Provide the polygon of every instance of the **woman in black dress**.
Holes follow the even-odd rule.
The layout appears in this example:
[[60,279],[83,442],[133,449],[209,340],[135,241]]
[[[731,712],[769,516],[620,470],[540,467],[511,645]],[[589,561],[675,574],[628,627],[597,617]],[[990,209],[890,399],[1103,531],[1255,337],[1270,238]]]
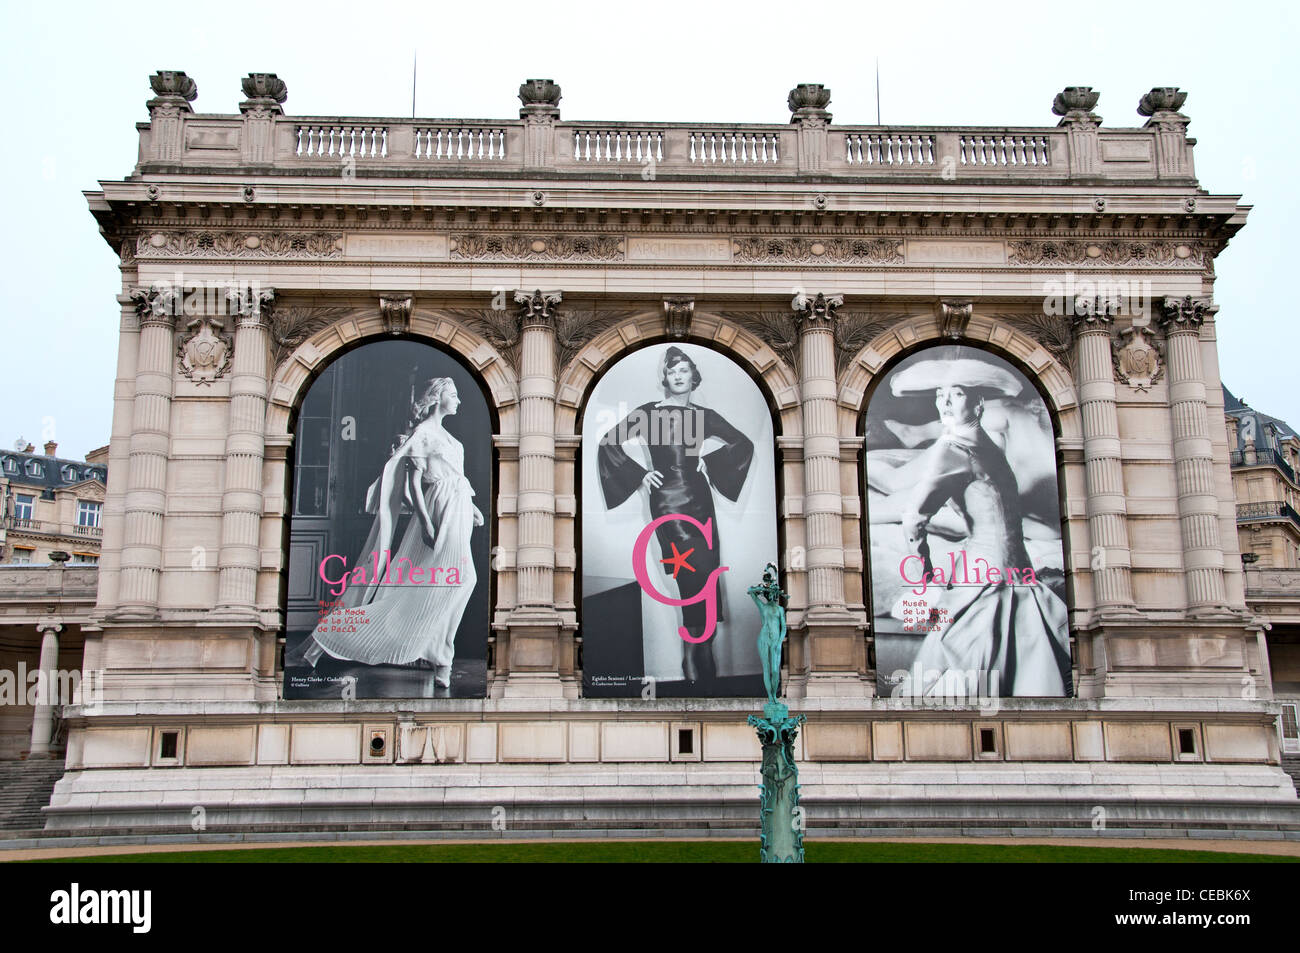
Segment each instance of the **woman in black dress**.
[[[651,520],[673,513],[691,516],[702,524],[715,517],[712,489],[736,502],[747,477],[754,450],[752,441],[713,410],[691,402],[692,393],[703,381],[695,362],[678,346],[669,346],[664,353],[658,373],[664,399],[639,406],[603,437],[598,452],[599,476],[607,508],[617,507],[643,486],[648,493]],[[700,531],[686,521],[674,520],[661,524],[655,531],[663,556],[678,556],[693,550],[684,564],[676,565],[673,577],[681,599],[696,597],[720,562],[721,539],[715,522],[711,549]],[[697,642],[684,641],[683,671],[690,686],[706,693],[717,674],[712,638]],[[704,600],[682,607],[682,625],[696,640],[704,634],[706,609]],[[636,440],[647,445],[653,469],[647,470],[624,451],[623,443]],[[721,446],[701,456],[701,446],[708,440],[721,441]],[[719,621],[723,617],[719,598]]]

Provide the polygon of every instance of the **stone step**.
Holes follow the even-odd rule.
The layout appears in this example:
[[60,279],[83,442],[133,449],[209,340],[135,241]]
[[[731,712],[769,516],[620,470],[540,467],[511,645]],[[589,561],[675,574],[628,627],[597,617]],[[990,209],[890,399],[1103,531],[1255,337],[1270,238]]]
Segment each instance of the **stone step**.
[[63,760],[40,759],[0,763],[0,830],[7,839],[26,832],[42,831],[44,827],[43,809],[49,804],[54,787],[65,771]]

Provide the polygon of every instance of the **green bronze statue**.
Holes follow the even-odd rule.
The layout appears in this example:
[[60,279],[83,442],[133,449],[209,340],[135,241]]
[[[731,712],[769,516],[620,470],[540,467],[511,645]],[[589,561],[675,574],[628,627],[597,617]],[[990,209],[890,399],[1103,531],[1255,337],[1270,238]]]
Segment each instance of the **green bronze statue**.
[[786,614],[785,609],[786,595],[782,590],[776,577],[776,566],[770,562],[764,570],[761,584],[748,588],[748,593],[758,608],[762,621],[758,639],[758,647],[769,704],[774,707],[779,705],[780,671],[782,648],[786,633]]
[[762,716],[750,715],[747,720],[757,731],[762,750],[760,809],[761,823],[760,862],[802,863],[804,859],[802,840],[803,812],[799,805],[798,771],[794,756],[794,746],[799,726],[806,720],[803,715],[790,716],[787,706],[779,701],[781,652],[786,633],[786,595],[779,585],[776,566],[770,562],[764,571],[761,583],[747,590],[760,612],[762,623],[758,638],[758,646],[768,698]]

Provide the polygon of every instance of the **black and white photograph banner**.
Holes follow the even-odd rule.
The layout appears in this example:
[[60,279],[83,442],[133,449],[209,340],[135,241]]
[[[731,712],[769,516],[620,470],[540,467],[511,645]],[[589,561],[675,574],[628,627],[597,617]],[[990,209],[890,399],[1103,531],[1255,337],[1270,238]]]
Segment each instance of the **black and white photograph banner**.
[[912,353],[890,369],[872,393],[866,417],[865,468],[874,635],[879,694],[885,697],[936,697],[955,700],[1021,696],[1066,697],[1072,694],[1061,521],[1053,427],[1046,404],[1028,379],[1005,359],[969,346],[941,346]]
[[584,694],[589,697],[755,697],[764,695],[756,638],[762,621],[746,590],[760,580],[765,563],[778,562],[773,427],[769,408],[759,387],[736,362],[708,348],[683,343],[646,346],[618,361],[598,380],[585,409],[582,426],[582,617]]
[[284,690],[285,698],[480,698],[486,696],[492,419],[479,385],[457,361],[432,346],[410,341],[382,341],[351,350],[329,366],[311,386],[300,409],[295,434]]

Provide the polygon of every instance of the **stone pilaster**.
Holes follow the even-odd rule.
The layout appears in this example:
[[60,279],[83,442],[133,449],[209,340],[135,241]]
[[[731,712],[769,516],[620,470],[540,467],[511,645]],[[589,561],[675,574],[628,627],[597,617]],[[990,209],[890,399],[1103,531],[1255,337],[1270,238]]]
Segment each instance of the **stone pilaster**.
[[524,142],[523,146],[524,164],[525,168],[549,168],[554,165],[556,153],[556,124],[560,117],[559,102],[561,98],[561,87],[549,79],[530,79],[521,84],[518,95],[521,102],[520,117],[524,122]]
[[1111,327],[1114,318],[1101,308],[1074,317],[1078,354],[1077,383],[1082,416],[1088,523],[1092,546],[1091,572],[1094,612],[1100,615],[1117,612],[1130,615],[1135,611],[1131,580],[1131,558],[1112,360]]
[[1160,177],[1189,178],[1194,176],[1191,147],[1186,131],[1191,119],[1179,112],[1188,94],[1175,87],[1155,87],[1141,97],[1138,107],[1139,114],[1149,118],[1143,127],[1156,132],[1156,155],[1157,173]]
[[183,71],[159,71],[149,78],[155,97],[147,102],[150,118],[149,154],[145,158],[160,162],[179,163],[183,150],[183,115],[192,113],[191,102],[197,97],[197,84]]
[[275,118],[283,114],[282,105],[287,98],[287,84],[274,73],[251,73],[242,79],[241,84],[244,93],[248,98],[238,105],[244,120],[244,128],[242,138],[242,158],[246,164],[270,164],[273,160],[273,129]]
[[1167,355],[1174,461],[1188,605],[1190,611],[1227,611],[1223,553],[1219,532],[1219,499],[1216,491],[1200,337],[1204,318],[1218,309],[1207,300],[1188,298],[1163,300],[1161,319],[1167,338]]
[[517,291],[514,299],[520,306],[520,427],[519,450],[518,531],[516,566],[516,604],[508,623],[507,663],[509,675],[504,695],[562,696],[559,677],[562,621],[555,607],[554,585],[555,463],[555,400],[556,394],[555,309],[561,300],[561,292]]
[[1066,128],[1069,145],[1069,170],[1072,175],[1094,175],[1098,173],[1100,163],[1099,150],[1099,130],[1102,118],[1092,111],[1099,99],[1099,94],[1090,87],[1068,87],[1056,96],[1052,108],[1054,113],[1062,117],[1057,126]]
[[147,291],[141,290],[132,293],[139,317],[140,329],[124,514],[123,543],[117,616],[124,618],[154,618],[157,613],[158,588],[162,561],[162,530],[166,496],[166,476],[171,428],[171,403],[173,391],[174,325],[180,306],[180,290],[157,284]]
[[808,604],[804,619],[804,632],[809,671],[805,694],[812,697],[821,694],[868,694],[869,688],[860,676],[866,672],[865,644],[862,639],[863,624],[846,607],[844,580],[843,501],[841,484],[834,327],[842,297],[819,294],[815,298],[800,296],[794,301],[799,331],[799,365],[802,408],[804,481],[803,511],[805,530]]
[[226,445],[217,610],[222,613],[256,618],[256,578],[260,563],[260,529],[263,512],[263,475],[266,404],[268,388],[268,322],[275,295],[274,290],[251,287],[232,292],[228,300],[236,320],[235,343],[230,385],[230,414]]
[[831,91],[820,84],[800,84],[789,91],[788,106],[792,114],[790,122],[797,127],[798,168],[800,172],[820,172],[826,167],[828,154],[828,127],[833,115],[825,108],[830,104]]

